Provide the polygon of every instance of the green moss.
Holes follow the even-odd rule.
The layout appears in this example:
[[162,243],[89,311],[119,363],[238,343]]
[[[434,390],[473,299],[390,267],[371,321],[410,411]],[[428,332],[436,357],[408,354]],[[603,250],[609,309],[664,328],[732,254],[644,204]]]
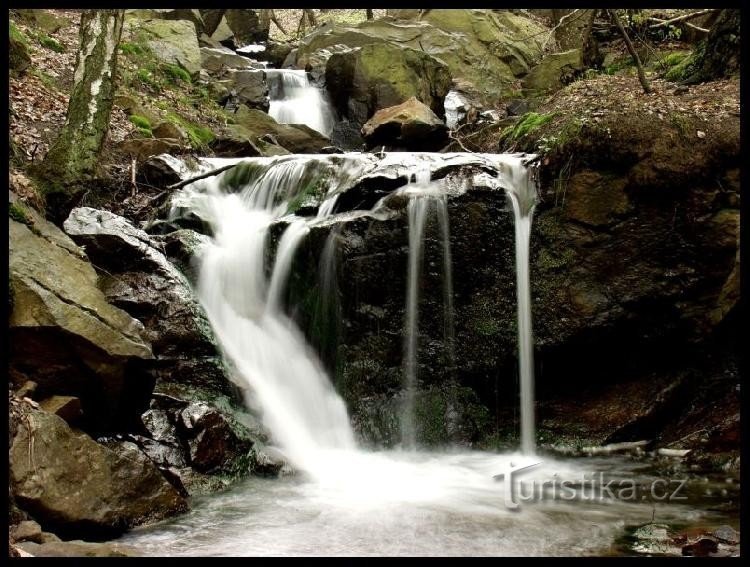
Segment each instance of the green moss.
[[57,80],[46,72],[37,68],[33,68],[28,71],[30,75],[34,76],[39,79],[42,84],[48,88],[53,89],[57,89]]
[[161,90],[161,83],[155,75],[150,69],[144,68],[139,68],[136,73],[136,77],[139,82],[145,86],[148,86],[156,90]]
[[677,113],[671,113],[670,116],[670,123],[675,127],[682,137],[688,140],[692,138],[692,134],[693,130],[692,128],[691,121],[685,116],[681,114]]
[[118,47],[122,53],[128,56],[135,57],[143,56],[149,54],[148,48],[137,43],[121,42]]
[[169,112],[166,116],[166,120],[171,123],[182,128],[185,132],[191,145],[195,149],[205,149],[214,138],[213,132],[208,128],[200,126],[185,119],[173,112]]
[[181,67],[173,64],[165,64],[161,69],[167,80],[174,84],[178,84],[182,82],[188,83],[192,82],[190,74]]
[[56,52],[61,53],[65,52],[65,47],[59,42],[55,39],[46,35],[42,34],[38,36],[38,40],[41,46]]
[[13,21],[9,21],[9,35],[10,39],[17,41],[27,46],[29,45],[28,39],[18,28]]
[[9,217],[17,222],[25,224],[31,226],[32,221],[27,212],[23,206],[17,203],[10,203],[8,211],[9,211]]
[[555,113],[543,113],[529,112],[520,117],[516,124],[508,127],[502,133],[501,137],[509,141],[514,141],[532,132],[548,122],[553,118]]
[[478,319],[474,321],[474,331],[481,336],[491,337],[499,335],[502,329],[499,321],[487,317],[486,319]]
[[139,128],[151,129],[151,125],[150,121],[146,117],[134,114],[129,117],[129,121]]

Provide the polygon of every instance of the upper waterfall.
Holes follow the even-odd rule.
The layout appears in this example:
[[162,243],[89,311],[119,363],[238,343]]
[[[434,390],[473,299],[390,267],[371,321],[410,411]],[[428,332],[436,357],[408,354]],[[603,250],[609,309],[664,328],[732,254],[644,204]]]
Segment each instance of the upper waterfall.
[[332,108],[325,91],[311,84],[304,70],[282,69],[267,69],[266,74],[269,84],[270,106],[268,114],[280,123],[297,124],[304,124],[326,136],[330,136],[334,121],[334,116]]

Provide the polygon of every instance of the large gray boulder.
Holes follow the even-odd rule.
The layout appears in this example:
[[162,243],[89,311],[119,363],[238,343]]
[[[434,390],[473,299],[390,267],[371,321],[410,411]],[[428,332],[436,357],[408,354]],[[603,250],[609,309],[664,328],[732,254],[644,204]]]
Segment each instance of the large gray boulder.
[[71,237],[86,249],[93,262],[108,272],[101,280],[101,287],[109,301],[126,311],[137,314],[145,326],[144,334],[152,342],[155,359],[144,368],[154,378],[156,391],[205,399],[220,397],[237,398],[236,388],[230,381],[215,342],[211,326],[186,277],[167,259],[156,241],[122,217],[109,212],[85,207],[73,209],[63,227]]
[[9,463],[10,486],[16,502],[35,517],[43,526],[63,535],[72,534],[93,538],[111,537],[141,523],[158,520],[187,510],[187,503],[165,479],[150,460],[138,449],[117,453],[97,443],[86,435],[70,429],[63,419],[55,415],[32,409],[24,404],[17,404],[12,412]]
[[9,320],[10,348],[10,376],[18,386],[30,378],[38,384],[36,395],[40,398],[55,395],[75,396],[81,400],[86,425],[98,429],[127,425],[145,409],[154,384],[140,367],[153,357],[150,346],[143,336],[143,325],[124,311],[110,304],[98,286],[98,277],[82,250],[58,228],[44,220],[30,208],[14,202],[11,206],[17,220],[9,219],[9,239],[10,249],[9,276],[12,304]]
[[189,73],[193,79],[197,78],[201,69],[201,57],[195,25],[192,21],[186,20],[145,19],[135,18],[130,18],[125,21],[123,32],[124,37],[142,36],[155,57],[163,63],[177,65]]

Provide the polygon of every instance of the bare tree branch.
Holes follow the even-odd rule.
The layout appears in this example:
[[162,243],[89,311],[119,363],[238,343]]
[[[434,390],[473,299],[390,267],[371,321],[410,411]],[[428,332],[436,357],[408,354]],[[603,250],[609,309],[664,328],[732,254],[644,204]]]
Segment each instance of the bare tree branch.
[[716,11],[716,9],[706,9],[702,10],[670,19],[659,22],[661,23],[655,24],[650,26],[651,29],[662,27],[678,22],[695,18],[712,12]]
[[180,182],[167,186],[167,189],[172,190],[179,189],[196,181],[210,177],[215,176],[223,172],[236,166],[236,164],[232,164],[230,165],[224,166],[199,175],[185,180],[181,180]]
[[652,92],[650,85],[646,77],[639,57],[630,39],[615,10],[607,10],[607,12],[619,30],[625,42],[627,49],[634,61],[636,66],[639,80],[645,93],[648,94]]

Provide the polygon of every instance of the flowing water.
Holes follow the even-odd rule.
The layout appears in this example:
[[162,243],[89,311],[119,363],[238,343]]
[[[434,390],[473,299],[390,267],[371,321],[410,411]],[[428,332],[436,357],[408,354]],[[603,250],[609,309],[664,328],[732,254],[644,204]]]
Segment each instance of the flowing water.
[[304,124],[326,136],[330,135],[334,122],[334,113],[325,91],[311,84],[305,70],[281,69],[267,69],[266,74],[269,84],[269,90],[270,102],[269,115],[279,123],[292,124]]
[[[640,464],[615,458],[566,460],[533,457],[533,412],[523,409],[523,453],[501,454],[483,452],[365,451],[357,446],[344,403],[334,389],[317,356],[286,312],[284,291],[296,251],[313,226],[331,221],[343,190],[353,179],[370,174],[374,168],[397,165],[405,156],[340,155],[254,158],[229,171],[186,186],[173,200],[174,208],[190,211],[209,223],[215,235],[201,252],[201,267],[197,292],[236,379],[297,472],[295,476],[271,480],[250,478],[224,493],[194,499],[190,513],[149,527],[137,528],[119,540],[149,555],[586,555],[618,552],[614,545],[628,523],[694,521],[717,522],[722,516],[691,504],[620,498],[585,499],[586,476],[599,472],[645,486],[656,477]],[[517,234],[519,342],[522,400],[533,409],[531,332],[528,284],[528,239],[536,191],[520,156],[471,156],[498,170],[498,185],[508,192],[515,213]],[[446,195],[431,191],[430,174],[438,165],[465,158],[449,155],[410,155],[404,167],[418,178],[407,186],[410,242],[407,323],[408,340],[416,340],[419,268],[425,215],[430,201],[438,204],[438,219],[445,241],[444,258],[449,271],[450,258]],[[312,186],[318,194],[318,214],[304,219],[289,213]],[[280,223],[286,225],[271,262],[266,255],[272,231]],[[572,500],[556,497],[555,484],[568,480],[577,496]],[[335,244],[329,243],[320,269],[331,278]],[[413,358],[413,383],[416,388],[416,341],[406,359]],[[206,160],[204,168],[213,169],[229,160]],[[450,277],[445,277],[446,294],[451,296]],[[369,214],[381,214],[382,201]]]

